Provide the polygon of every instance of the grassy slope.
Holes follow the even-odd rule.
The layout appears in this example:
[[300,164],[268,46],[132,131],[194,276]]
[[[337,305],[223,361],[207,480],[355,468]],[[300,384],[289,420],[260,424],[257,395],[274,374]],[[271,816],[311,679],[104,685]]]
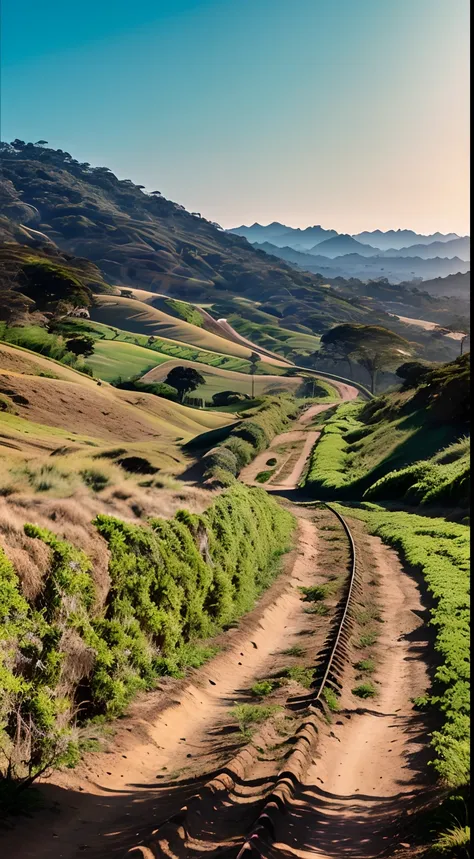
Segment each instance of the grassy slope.
[[65,455],[73,455],[79,461],[61,460],[60,470],[66,471],[91,466],[84,461],[104,449],[124,445],[129,455],[144,456],[156,467],[170,474],[183,469],[186,460],[179,445],[204,432],[227,425],[234,420],[232,415],[193,409],[149,394],[140,394],[116,389],[44,357],[1,344],[0,359],[5,369],[0,372],[0,399],[5,411],[1,412],[2,434],[0,441],[0,450],[3,454],[0,481],[2,486],[9,487],[17,481],[15,469],[23,469],[25,463],[35,469],[58,467],[59,459],[51,460],[50,455],[61,448]]
[[250,358],[251,350],[239,344],[233,342],[183,320],[171,316],[156,308],[131,299],[108,296],[100,296],[97,300],[97,305],[92,309],[91,316],[94,320],[148,336],[152,335],[177,341],[206,350],[245,359]]
[[92,369],[95,376],[106,381],[110,382],[120,377],[127,379],[136,375],[143,375],[164,362],[169,362],[169,357],[155,350],[151,350],[132,343],[112,341],[103,339],[96,341],[93,355],[87,358],[87,363]]
[[[158,354],[158,364],[164,355],[167,359],[174,358],[186,360],[241,373],[248,373],[251,368],[250,362],[241,358],[201,349],[188,345],[183,342],[157,337],[149,344],[149,336],[109,325],[92,321],[70,320],[61,323],[61,329],[71,334],[76,334],[85,332],[93,337],[97,341],[112,340],[116,343],[125,342],[150,351],[150,355]],[[269,375],[278,375],[283,374],[285,368],[274,365],[267,361],[262,361],[258,364],[257,372]]]
[[[191,396],[201,397],[210,400],[215,393],[228,390],[250,395],[252,391],[252,384],[251,377],[247,374],[225,370],[218,368],[207,368],[195,362],[178,359],[176,360],[168,360],[145,374],[141,380],[148,382],[165,380],[168,373],[175,366],[187,366],[192,367],[202,374],[205,380],[205,384],[200,386],[193,392]],[[270,393],[275,393],[276,389],[294,392],[298,388],[302,381],[301,377],[287,377],[272,375],[255,375],[254,380],[255,397]]]
[[417,389],[384,396],[365,405],[343,404],[327,422],[323,434],[313,450],[306,485],[322,497],[357,499],[363,497],[385,500],[405,500],[409,503],[432,503],[463,506],[467,503],[469,468],[466,442],[458,443],[468,431],[463,402],[467,392],[468,379],[465,375],[468,364],[464,358],[432,372],[433,381]]
[[293,331],[275,323],[275,320],[261,324],[247,320],[236,314],[232,314],[227,320],[238,333],[254,342],[259,346],[277,353],[285,357],[295,353],[302,356],[310,355],[320,348],[320,340],[318,336],[298,331]]

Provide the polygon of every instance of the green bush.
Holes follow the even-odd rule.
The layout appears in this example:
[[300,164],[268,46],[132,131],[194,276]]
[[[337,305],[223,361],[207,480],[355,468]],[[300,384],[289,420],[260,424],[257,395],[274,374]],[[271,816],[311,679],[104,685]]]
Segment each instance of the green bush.
[[274,472],[274,470],[266,470],[258,473],[255,477],[255,481],[259,483],[264,483],[268,481],[270,479]]
[[352,689],[352,693],[358,697],[365,699],[371,697],[375,697],[377,694],[377,690],[375,686],[369,681],[361,683]]
[[234,477],[238,474],[239,469],[237,457],[229,448],[222,445],[217,446],[207,453],[203,459],[204,471],[204,479],[212,477],[215,469],[221,469],[227,471]]
[[[19,581],[11,563],[0,552],[0,690],[1,744],[18,766],[15,778],[39,775],[47,761],[73,763],[78,753],[71,731],[75,719],[119,716],[138,690],[151,688],[157,675],[181,676],[186,668],[198,666],[215,653],[215,648],[199,645],[199,639],[209,637],[250,609],[278,572],[278,557],[288,548],[295,520],[263,491],[237,484],[221,495],[201,516],[180,510],[172,520],[153,519],[149,525],[134,525],[100,513],[94,523],[110,549],[110,588],[104,608],[97,607],[92,577],[92,563],[84,553],[45,529],[26,524],[26,535],[44,541],[51,553],[50,568],[42,590],[33,604],[21,596]],[[17,715],[32,728],[20,747],[15,746]],[[31,753],[25,769],[25,749],[28,743]]]
[[227,440],[222,443],[220,447],[230,450],[236,458],[239,471],[252,460],[255,454],[254,449],[250,443],[241,438],[231,436]]

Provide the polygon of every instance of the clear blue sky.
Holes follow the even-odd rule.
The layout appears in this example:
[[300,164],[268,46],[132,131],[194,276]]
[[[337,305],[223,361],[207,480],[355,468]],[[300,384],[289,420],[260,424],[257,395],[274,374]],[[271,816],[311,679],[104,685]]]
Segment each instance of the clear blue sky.
[[438,230],[468,233],[468,0],[2,0],[2,139],[46,140],[81,160],[110,167],[121,178],[130,178],[226,226],[278,220],[298,227],[317,223],[343,231],[410,227],[426,233]]

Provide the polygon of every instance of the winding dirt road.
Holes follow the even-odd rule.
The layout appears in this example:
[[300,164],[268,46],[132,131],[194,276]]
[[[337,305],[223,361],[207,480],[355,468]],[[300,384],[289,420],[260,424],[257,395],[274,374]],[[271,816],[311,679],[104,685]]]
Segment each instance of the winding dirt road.
[[378,537],[368,537],[366,547],[374,563],[373,574],[378,578],[378,599],[382,608],[383,626],[377,649],[377,668],[374,678],[379,690],[377,697],[358,703],[350,689],[357,683],[349,667],[341,701],[341,712],[321,739],[311,767],[288,815],[282,818],[273,849],[275,856],[302,859],[373,859],[390,845],[389,857],[407,845],[402,832],[417,800],[425,796],[430,784],[427,774],[427,728],[424,715],[414,709],[413,698],[423,694],[429,688],[428,659],[429,634],[424,622],[425,612],[416,581],[404,571],[395,552],[382,544]]
[[256,479],[257,475],[274,467],[268,465],[268,461],[276,457],[277,463],[274,473],[266,485],[273,490],[288,490],[297,488],[307,460],[313,447],[320,435],[320,431],[308,429],[308,425],[318,415],[341,402],[354,400],[359,393],[357,389],[347,384],[336,382],[330,382],[340,393],[341,401],[313,404],[301,414],[295,425],[296,429],[277,435],[271,442],[269,448],[262,452],[248,465],[241,471],[240,478],[243,482],[249,485],[261,485]]
[[[330,512],[292,504],[288,506],[299,520],[296,548],[286,558],[284,571],[240,624],[219,636],[220,653],[182,682],[165,677],[157,691],[138,697],[127,716],[113,724],[114,733],[106,751],[86,754],[77,770],[56,773],[41,786],[45,808],[26,823],[0,836],[0,853],[20,859],[76,859],[84,854],[94,859],[131,855],[148,859],[188,859],[225,852],[232,856],[253,823],[292,745],[291,718],[260,730],[232,788],[226,768],[241,746],[230,712],[232,705],[256,701],[249,695],[252,685],[290,664],[310,667],[324,646],[337,596],[328,600],[329,614],[308,611],[299,588],[327,585],[344,576],[347,548]],[[395,552],[364,532],[361,522],[351,522],[362,569],[361,612],[377,606],[380,637],[370,652],[352,637],[344,673],[340,709],[329,722],[322,720],[312,752],[312,762],[285,813],[279,817],[273,842],[266,855],[275,859],[375,859],[382,851],[391,856],[404,847],[400,830],[412,812],[413,804],[430,788],[426,772],[427,726],[411,700],[428,689],[428,627],[418,585],[403,569]],[[314,418],[332,404],[313,404],[299,419],[296,430],[277,436],[272,448],[294,444],[268,489],[296,489],[310,450],[319,433],[309,428]],[[190,832],[179,810],[218,773],[222,781],[219,801],[207,793],[199,811],[190,817],[195,831]],[[377,696],[363,701],[351,692],[361,679],[356,662],[369,656],[374,659]],[[250,484],[271,454],[267,449],[241,476]],[[276,700],[284,706],[288,694],[303,695],[304,691],[293,679]],[[358,390],[339,383],[342,400],[355,399]],[[168,836],[160,824],[174,814]]]

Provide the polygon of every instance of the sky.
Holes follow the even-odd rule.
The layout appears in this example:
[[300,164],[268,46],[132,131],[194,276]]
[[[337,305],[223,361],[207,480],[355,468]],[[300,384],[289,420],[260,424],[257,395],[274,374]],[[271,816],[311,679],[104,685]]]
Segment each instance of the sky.
[[317,224],[351,234],[362,230],[410,228],[422,232],[469,232],[469,89],[469,0],[66,0],[2,0],[1,139],[45,140],[81,161],[108,167],[120,178],[129,178],[226,227],[275,221],[298,227]]

